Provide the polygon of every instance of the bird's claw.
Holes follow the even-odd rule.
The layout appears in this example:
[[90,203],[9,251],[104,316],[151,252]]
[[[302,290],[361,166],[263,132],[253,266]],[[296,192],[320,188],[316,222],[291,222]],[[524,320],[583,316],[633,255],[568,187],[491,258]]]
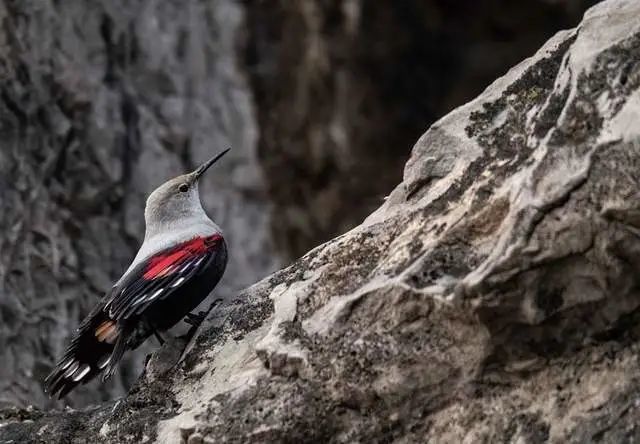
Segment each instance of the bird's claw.
[[200,325],[204,320],[207,315],[207,312],[203,311],[198,312],[197,314],[193,313],[188,313],[184,319],[184,322],[194,327],[196,327]]

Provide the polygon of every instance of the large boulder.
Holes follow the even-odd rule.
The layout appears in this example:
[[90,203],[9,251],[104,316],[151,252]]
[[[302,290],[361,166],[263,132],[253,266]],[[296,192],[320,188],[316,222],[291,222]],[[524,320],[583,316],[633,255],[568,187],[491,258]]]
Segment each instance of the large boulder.
[[43,412],[33,409],[4,410],[0,440],[20,442],[316,442],[614,442],[640,440],[640,382],[638,376],[640,281],[640,172],[640,3],[634,0],[611,0],[591,8],[578,28],[557,34],[532,56],[492,84],[478,98],[441,119],[420,138],[405,169],[404,178],[381,207],[355,229],[309,252],[300,260],[238,294],[234,300],[216,308],[202,326],[179,364],[167,371],[162,352],[151,359],[144,376],[124,399],[82,411]]

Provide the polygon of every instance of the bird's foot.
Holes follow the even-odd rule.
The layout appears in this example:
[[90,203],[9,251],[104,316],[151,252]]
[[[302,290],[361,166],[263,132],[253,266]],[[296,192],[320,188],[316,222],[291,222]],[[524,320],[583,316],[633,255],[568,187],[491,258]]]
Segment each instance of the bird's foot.
[[194,313],[190,313],[185,316],[184,321],[191,326],[186,334],[182,335],[181,338],[185,339],[187,344],[192,340],[198,330],[200,326],[212,310],[219,305],[223,300],[219,298],[213,301],[210,305],[207,310],[201,311],[196,314]]
[[192,339],[199,327],[207,316],[208,312],[204,311],[200,311],[200,312],[196,314],[192,313],[187,314],[184,321],[191,326],[187,332],[187,333],[180,337],[185,339],[187,343]]
[[200,311],[200,312],[196,314],[194,313],[188,313],[184,319],[184,322],[194,327],[198,327],[204,320],[209,312],[204,311]]
[[160,334],[157,330],[154,329],[153,332],[154,335],[160,344],[161,346],[165,344],[166,341],[165,340]]

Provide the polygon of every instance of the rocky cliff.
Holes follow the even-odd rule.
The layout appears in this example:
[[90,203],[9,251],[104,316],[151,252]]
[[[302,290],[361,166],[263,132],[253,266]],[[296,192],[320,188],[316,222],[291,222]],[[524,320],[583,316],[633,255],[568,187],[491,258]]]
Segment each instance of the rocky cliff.
[[[286,2],[111,0],[7,0],[0,3],[0,335],[0,405],[64,406],[50,402],[42,392],[42,381],[80,321],[129,264],[143,236],[142,215],[145,195],[168,177],[185,171],[226,146],[234,149],[203,186],[204,206],[224,230],[231,247],[231,263],[215,297],[230,296],[324,241],[357,225],[401,179],[402,168],[417,137],[438,117],[477,94],[487,84],[561,28],[577,24],[585,6],[595,0],[539,0],[517,4],[509,0],[461,1],[423,0],[376,2],[345,0]],[[118,375],[106,384],[90,383],[65,399],[73,408],[124,395],[140,373],[146,348],[125,361]]]
[[590,9],[577,29],[558,33],[530,58],[517,65],[474,100],[437,121],[416,143],[402,180],[383,205],[355,229],[312,250],[295,263],[248,288],[215,310],[201,327],[179,365],[169,368],[172,343],[151,358],[143,377],[125,398],[85,410],[48,412],[31,409],[3,410],[0,440],[18,442],[357,442],[616,442],[640,440],[639,316],[640,208],[637,203],[640,173],[640,4],[633,0],[609,0]]

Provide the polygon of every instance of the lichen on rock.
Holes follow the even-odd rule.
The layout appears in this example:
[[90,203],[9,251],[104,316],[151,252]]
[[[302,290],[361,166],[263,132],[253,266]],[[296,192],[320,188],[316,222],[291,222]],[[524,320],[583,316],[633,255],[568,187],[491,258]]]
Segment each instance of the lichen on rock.
[[640,134],[635,125],[640,114],[640,66],[637,62],[640,37],[640,3],[630,0],[609,0],[591,8],[578,28],[557,34],[535,54],[488,87],[478,98],[439,120],[418,140],[402,180],[383,205],[358,227],[318,248],[216,308],[200,329],[183,361],[165,375],[141,379],[137,387],[116,405],[79,412],[4,412],[0,439],[39,438],[38,431],[62,422],[73,425],[54,432],[70,441],[88,438],[101,442],[354,442],[613,442],[638,440],[640,381],[638,375],[640,284],[640,210],[637,199],[640,182]]

